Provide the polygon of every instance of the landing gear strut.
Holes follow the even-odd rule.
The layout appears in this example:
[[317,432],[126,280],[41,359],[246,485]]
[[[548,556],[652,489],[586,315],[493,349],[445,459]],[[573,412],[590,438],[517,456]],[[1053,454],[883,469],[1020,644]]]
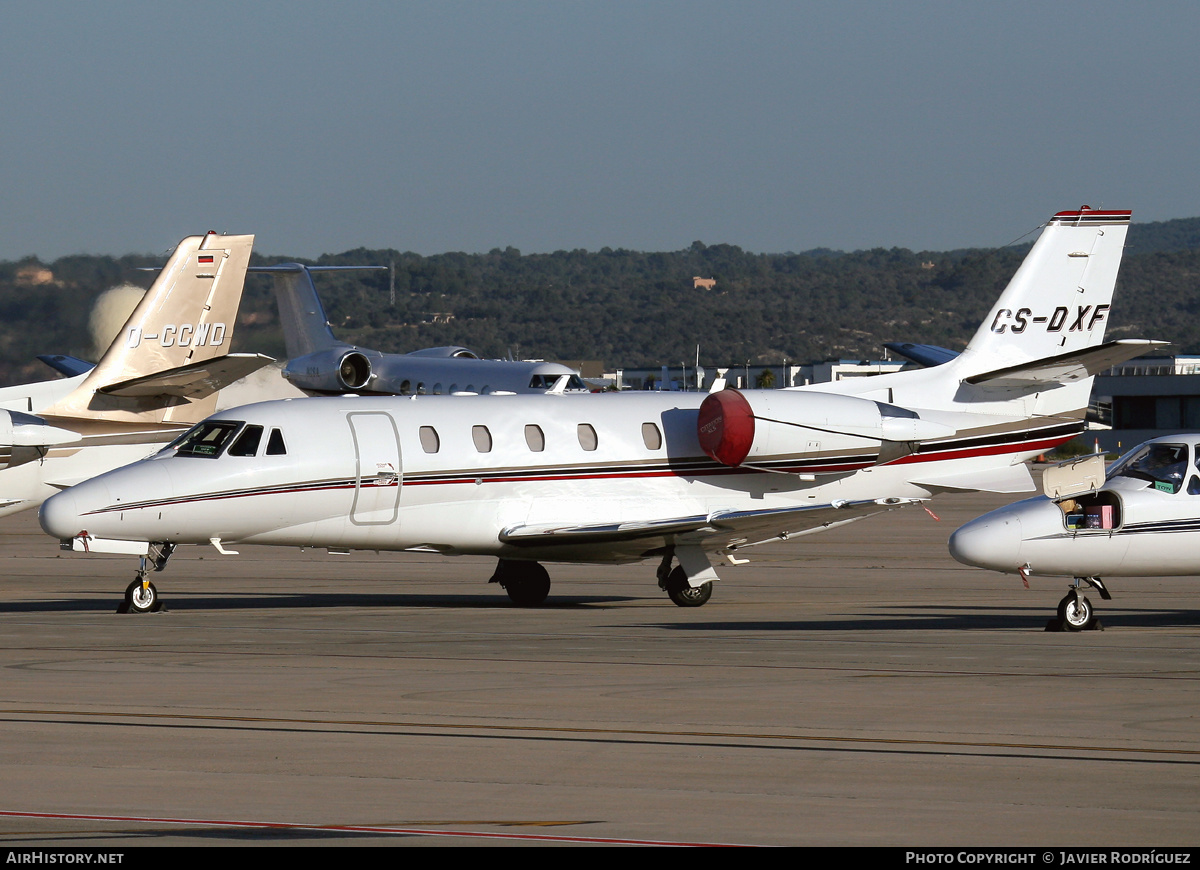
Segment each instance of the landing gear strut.
[[156,572],[162,571],[175,548],[175,544],[164,543],[157,545],[151,545],[150,553],[140,558],[140,566],[134,580],[126,589],[124,598],[116,613],[136,613],[159,612],[163,607],[155,586],[146,578],[151,569]]
[[547,570],[537,562],[500,559],[495,572],[488,582],[499,583],[505,590],[512,602],[518,606],[533,607],[543,604],[548,595],[551,583]]
[[1050,620],[1046,627],[1046,631],[1060,631],[1075,632],[1089,630],[1103,630],[1102,624],[1096,619],[1094,610],[1088,598],[1078,592],[1083,585],[1091,586],[1099,591],[1102,599],[1110,601],[1112,597],[1099,577],[1076,577],[1072,586],[1065,597],[1059,602],[1056,617]]

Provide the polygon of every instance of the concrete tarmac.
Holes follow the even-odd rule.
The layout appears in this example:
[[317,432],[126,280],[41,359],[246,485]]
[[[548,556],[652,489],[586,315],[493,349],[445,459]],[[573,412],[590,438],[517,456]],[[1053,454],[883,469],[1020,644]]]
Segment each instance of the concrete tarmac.
[[184,547],[154,579],[168,612],[134,617],[113,612],[136,567],[134,558],[61,553],[29,514],[0,520],[0,837],[9,846],[128,848],[143,845],[470,845],[619,842],[904,846],[1195,846],[1200,839],[1200,606],[1194,578],[1116,579],[1111,603],[1090,594],[1106,630],[1075,634],[1043,632],[1066,583],[1035,578],[1027,591],[1018,578],[964,568],[948,557],[945,539],[959,524],[1011,498],[949,495],[931,503],[941,522],[912,507],[825,533],[746,551],[750,564],[724,568],[714,598],[701,609],[676,608],[654,585],[654,565],[549,567],[555,584],[545,607],[516,609],[497,586],[486,586],[492,560],[408,554],[353,554],[246,547],[234,558],[208,548]]

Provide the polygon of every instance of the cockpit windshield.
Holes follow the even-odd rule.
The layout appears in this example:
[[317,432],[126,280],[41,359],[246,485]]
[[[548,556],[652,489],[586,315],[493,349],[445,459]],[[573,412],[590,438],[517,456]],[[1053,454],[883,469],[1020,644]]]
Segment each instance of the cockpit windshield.
[[1150,482],[1155,489],[1170,493],[1178,492],[1188,471],[1188,446],[1184,444],[1162,443],[1147,443],[1133,450],[1115,464],[1106,475],[1109,480],[1119,477],[1126,477]]
[[235,432],[243,425],[242,421],[207,421],[196,425],[176,443],[175,455],[213,458],[218,457],[230,442]]

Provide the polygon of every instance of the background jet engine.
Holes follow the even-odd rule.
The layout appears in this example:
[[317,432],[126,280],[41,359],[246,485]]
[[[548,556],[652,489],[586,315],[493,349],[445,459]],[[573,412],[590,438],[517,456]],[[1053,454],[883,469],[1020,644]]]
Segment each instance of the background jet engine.
[[816,392],[779,390],[742,392],[735,389],[727,389],[707,396],[699,409],[698,432],[700,445],[710,457],[727,466],[735,467],[769,457],[798,454],[818,449],[815,445],[828,440],[830,435],[847,436],[878,442],[909,443],[954,435],[952,427],[922,419],[912,410],[857,397]]
[[348,349],[343,347],[318,352],[290,360],[283,371],[283,376],[294,385],[302,389],[324,392],[357,391],[367,387],[373,376],[373,359],[380,359],[379,352]]
[[44,457],[50,447],[80,441],[82,436],[77,432],[52,426],[43,418],[15,411],[0,410],[0,468],[12,467]]

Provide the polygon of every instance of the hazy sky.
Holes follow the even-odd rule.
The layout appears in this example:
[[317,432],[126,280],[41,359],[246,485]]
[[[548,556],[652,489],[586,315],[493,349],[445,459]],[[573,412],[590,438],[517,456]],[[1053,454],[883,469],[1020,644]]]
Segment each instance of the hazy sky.
[[1083,205],[1135,209],[1135,221],[1200,216],[1200,4],[1193,2],[652,2],[298,2],[11,2],[0,0],[0,258],[159,251],[205,229],[256,233],[259,252],[307,257],[366,245],[430,253],[515,246],[528,253],[577,248],[681,249],[696,239],[760,252],[886,246],[932,249],[1006,244],[1058,210]]

